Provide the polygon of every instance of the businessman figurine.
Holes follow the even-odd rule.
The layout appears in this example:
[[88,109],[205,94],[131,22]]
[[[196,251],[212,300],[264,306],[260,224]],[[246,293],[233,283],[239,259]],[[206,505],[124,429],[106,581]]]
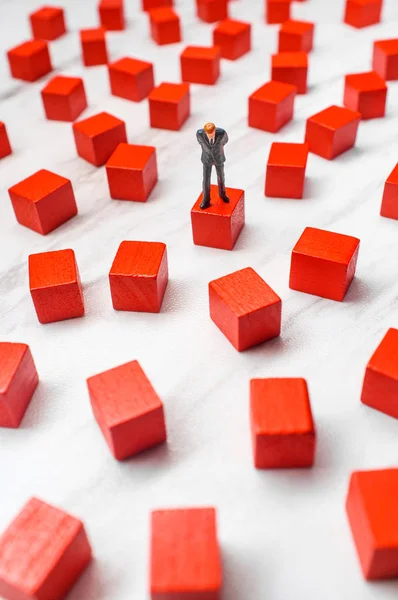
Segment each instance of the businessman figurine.
[[228,203],[229,199],[226,194],[224,168],[224,163],[226,159],[224,153],[224,146],[228,141],[228,137],[227,133],[224,129],[216,127],[213,123],[206,123],[203,128],[198,130],[196,136],[202,150],[201,160],[203,164],[203,199],[200,208],[205,209],[210,206],[211,175],[213,165],[215,166],[217,174],[218,188],[218,195],[224,202]]

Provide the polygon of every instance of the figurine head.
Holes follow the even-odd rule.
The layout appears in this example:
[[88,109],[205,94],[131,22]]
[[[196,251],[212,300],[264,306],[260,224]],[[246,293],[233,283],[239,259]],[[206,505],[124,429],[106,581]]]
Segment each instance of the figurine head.
[[203,128],[207,136],[210,140],[213,139],[214,139],[216,131],[216,127],[214,123],[209,122],[205,124]]

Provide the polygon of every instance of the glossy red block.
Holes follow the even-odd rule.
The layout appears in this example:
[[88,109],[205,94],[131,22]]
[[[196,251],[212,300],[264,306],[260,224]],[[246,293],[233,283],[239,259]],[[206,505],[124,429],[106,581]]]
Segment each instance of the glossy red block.
[[46,170],[41,170],[26,179],[14,185],[8,190],[17,221],[22,225],[44,235],[52,231],[77,214],[77,208],[73,190],[70,180]]
[[223,577],[221,555],[217,535],[216,511],[212,508],[184,508],[153,511],[151,517],[150,578],[150,586],[151,600],[179,600],[183,598],[195,600],[220,600]]
[[226,188],[226,192],[230,202],[226,203],[221,200],[218,195],[218,187],[215,185],[211,185],[211,203],[210,207],[204,210],[199,207],[203,199],[203,193],[201,193],[191,210],[191,221],[194,245],[197,245],[229,250],[233,249],[243,227],[245,220],[245,211],[244,204],[245,196],[243,190],[230,188]]
[[290,0],[265,0],[266,10],[266,19],[267,23],[272,24],[277,24],[282,23],[290,19],[290,13],[292,1]]
[[51,41],[56,39],[65,34],[66,30],[63,8],[45,6],[29,15],[33,38]]
[[161,7],[150,11],[149,11],[151,38],[159,45],[164,45],[173,43],[177,43],[181,41],[181,32],[180,19],[177,13],[173,9],[172,7]]
[[344,22],[356,28],[363,28],[380,22],[382,7],[382,0],[346,0],[344,19]]
[[398,80],[398,38],[393,39],[379,40],[374,42],[373,49],[372,69],[385,80]]
[[76,582],[91,560],[91,548],[82,522],[63,511],[32,497],[25,505],[0,538],[0,594],[7,600],[62,600]]
[[75,257],[73,250],[69,249],[29,255],[29,279],[30,291],[39,322],[43,324],[80,317],[84,315],[84,307],[82,287]]
[[50,120],[54,120],[72,122],[87,108],[87,100],[83,81],[81,78],[62,76],[55,76],[42,90],[41,92],[46,118]]
[[125,29],[124,0],[100,0],[98,7],[99,18],[102,27],[107,30],[112,31],[117,31]]
[[152,63],[131,58],[126,57],[108,65],[111,93],[116,96],[137,102],[139,102],[148,96],[154,86],[154,73]]
[[210,47],[188,46],[183,52],[180,57],[181,71],[181,77],[184,82],[214,85],[217,81],[220,75],[220,61],[221,55],[220,48],[216,47]]
[[228,0],[196,0],[196,4],[197,14],[198,18],[207,23],[212,23],[220,21],[228,17]]
[[94,66],[108,64],[108,56],[105,33],[105,29],[101,27],[99,28],[80,30],[80,38],[82,54],[82,59],[85,66]]
[[309,151],[322,157],[331,160],[354,146],[361,117],[360,113],[346,108],[333,105],[312,116],[307,119],[306,127],[305,142],[308,143]]
[[250,384],[250,415],[254,466],[259,469],[286,468],[299,468],[312,467],[314,460],[316,437],[306,380],[299,378],[272,378],[270,379],[251,379]]
[[6,127],[4,123],[0,121],[0,159],[5,157],[11,154],[12,153],[12,149],[9,140]]
[[73,124],[73,132],[78,155],[97,167],[105,164],[120,143],[127,143],[126,127],[124,121],[105,112],[103,112]]
[[281,26],[279,31],[278,52],[303,52],[308,53],[313,49],[314,29],[314,24],[309,22],[290,20],[286,20]]
[[370,72],[346,75],[345,79],[344,104],[347,108],[361,113],[362,119],[367,119],[384,117],[386,108],[387,92],[387,87],[385,81],[376,73],[372,71]]
[[160,7],[171,6],[173,6],[173,0],[141,0],[142,6],[142,10],[147,11]]
[[346,508],[351,531],[364,577],[368,580],[377,580],[394,578],[398,577],[398,515],[396,510],[398,493],[398,468],[354,472],[351,476],[346,503]]
[[307,91],[308,57],[305,52],[282,52],[272,56],[272,72],[271,79],[273,80],[291,84],[297,86],[297,94],[305,94]]
[[10,70],[12,77],[25,81],[32,82],[42,77],[52,71],[52,66],[48,47],[48,43],[44,40],[30,40],[8,51],[7,54]]
[[213,45],[219,47],[221,51],[221,57],[230,60],[235,60],[251,51],[251,24],[245,22],[229,19],[225,19],[216,26],[213,32]]
[[120,144],[110,158],[106,164],[106,169],[111,198],[115,199],[145,202],[148,198],[158,179],[156,152],[155,148],[151,146],[145,146],[124,144]]
[[307,227],[293,249],[292,253],[289,285],[291,289],[338,301],[343,300],[354,276],[358,256],[360,240],[354,237],[315,228]]
[[109,275],[110,286],[113,306],[115,310],[160,313],[164,294],[168,283],[168,266],[166,245],[158,242],[123,241],[120,245],[112,265]]
[[297,91],[297,87],[293,85],[275,81],[270,81],[258,89],[249,97],[248,108],[248,125],[252,127],[273,133],[278,131],[293,118],[294,110],[294,102]]
[[150,120],[151,127],[179,131],[190,115],[191,106],[190,99],[190,89],[188,84],[164,83],[153,89],[148,98],[149,102]]
[[252,268],[245,268],[220,278],[209,283],[210,316],[217,326],[238,351],[242,351],[276,337],[280,335],[281,325],[281,315],[282,303],[280,298]]
[[295,198],[299,199],[303,197],[306,169],[308,154],[308,146],[306,143],[302,144],[282,143],[274,142],[271,147],[267,164],[265,184],[265,196],[284,198]]
[[18,343],[0,342],[0,427],[17,428],[20,424],[28,407],[39,381],[37,372],[30,349],[26,344]]
[[398,220],[398,164],[397,164],[387,179],[385,183],[380,214],[385,217],[394,219]]
[[89,378],[87,382],[93,414],[114,457],[118,460],[123,460],[162,443],[166,441],[166,430],[163,405],[141,367],[137,361],[132,361]]

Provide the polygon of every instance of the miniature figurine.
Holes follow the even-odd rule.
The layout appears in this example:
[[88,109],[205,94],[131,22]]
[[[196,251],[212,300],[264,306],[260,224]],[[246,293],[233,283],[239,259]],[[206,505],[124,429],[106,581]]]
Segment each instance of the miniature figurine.
[[203,164],[203,199],[200,208],[205,209],[210,206],[211,175],[213,165],[215,166],[217,174],[218,186],[218,192],[219,196],[224,202],[228,203],[229,199],[226,194],[224,168],[225,157],[224,150],[224,145],[229,142],[227,133],[224,129],[216,127],[214,124],[209,122],[204,125],[203,129],[199,129],[196,134],[198,142],[202,149],[202,153],[201,160]]

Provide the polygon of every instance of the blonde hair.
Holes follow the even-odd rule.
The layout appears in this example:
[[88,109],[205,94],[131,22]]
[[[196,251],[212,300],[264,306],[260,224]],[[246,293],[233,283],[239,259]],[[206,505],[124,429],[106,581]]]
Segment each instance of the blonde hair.
[[206,133],[211,135],[214,131],[215,131],[216,127],[214,123],[209,122],[205,124],[203,128]]

